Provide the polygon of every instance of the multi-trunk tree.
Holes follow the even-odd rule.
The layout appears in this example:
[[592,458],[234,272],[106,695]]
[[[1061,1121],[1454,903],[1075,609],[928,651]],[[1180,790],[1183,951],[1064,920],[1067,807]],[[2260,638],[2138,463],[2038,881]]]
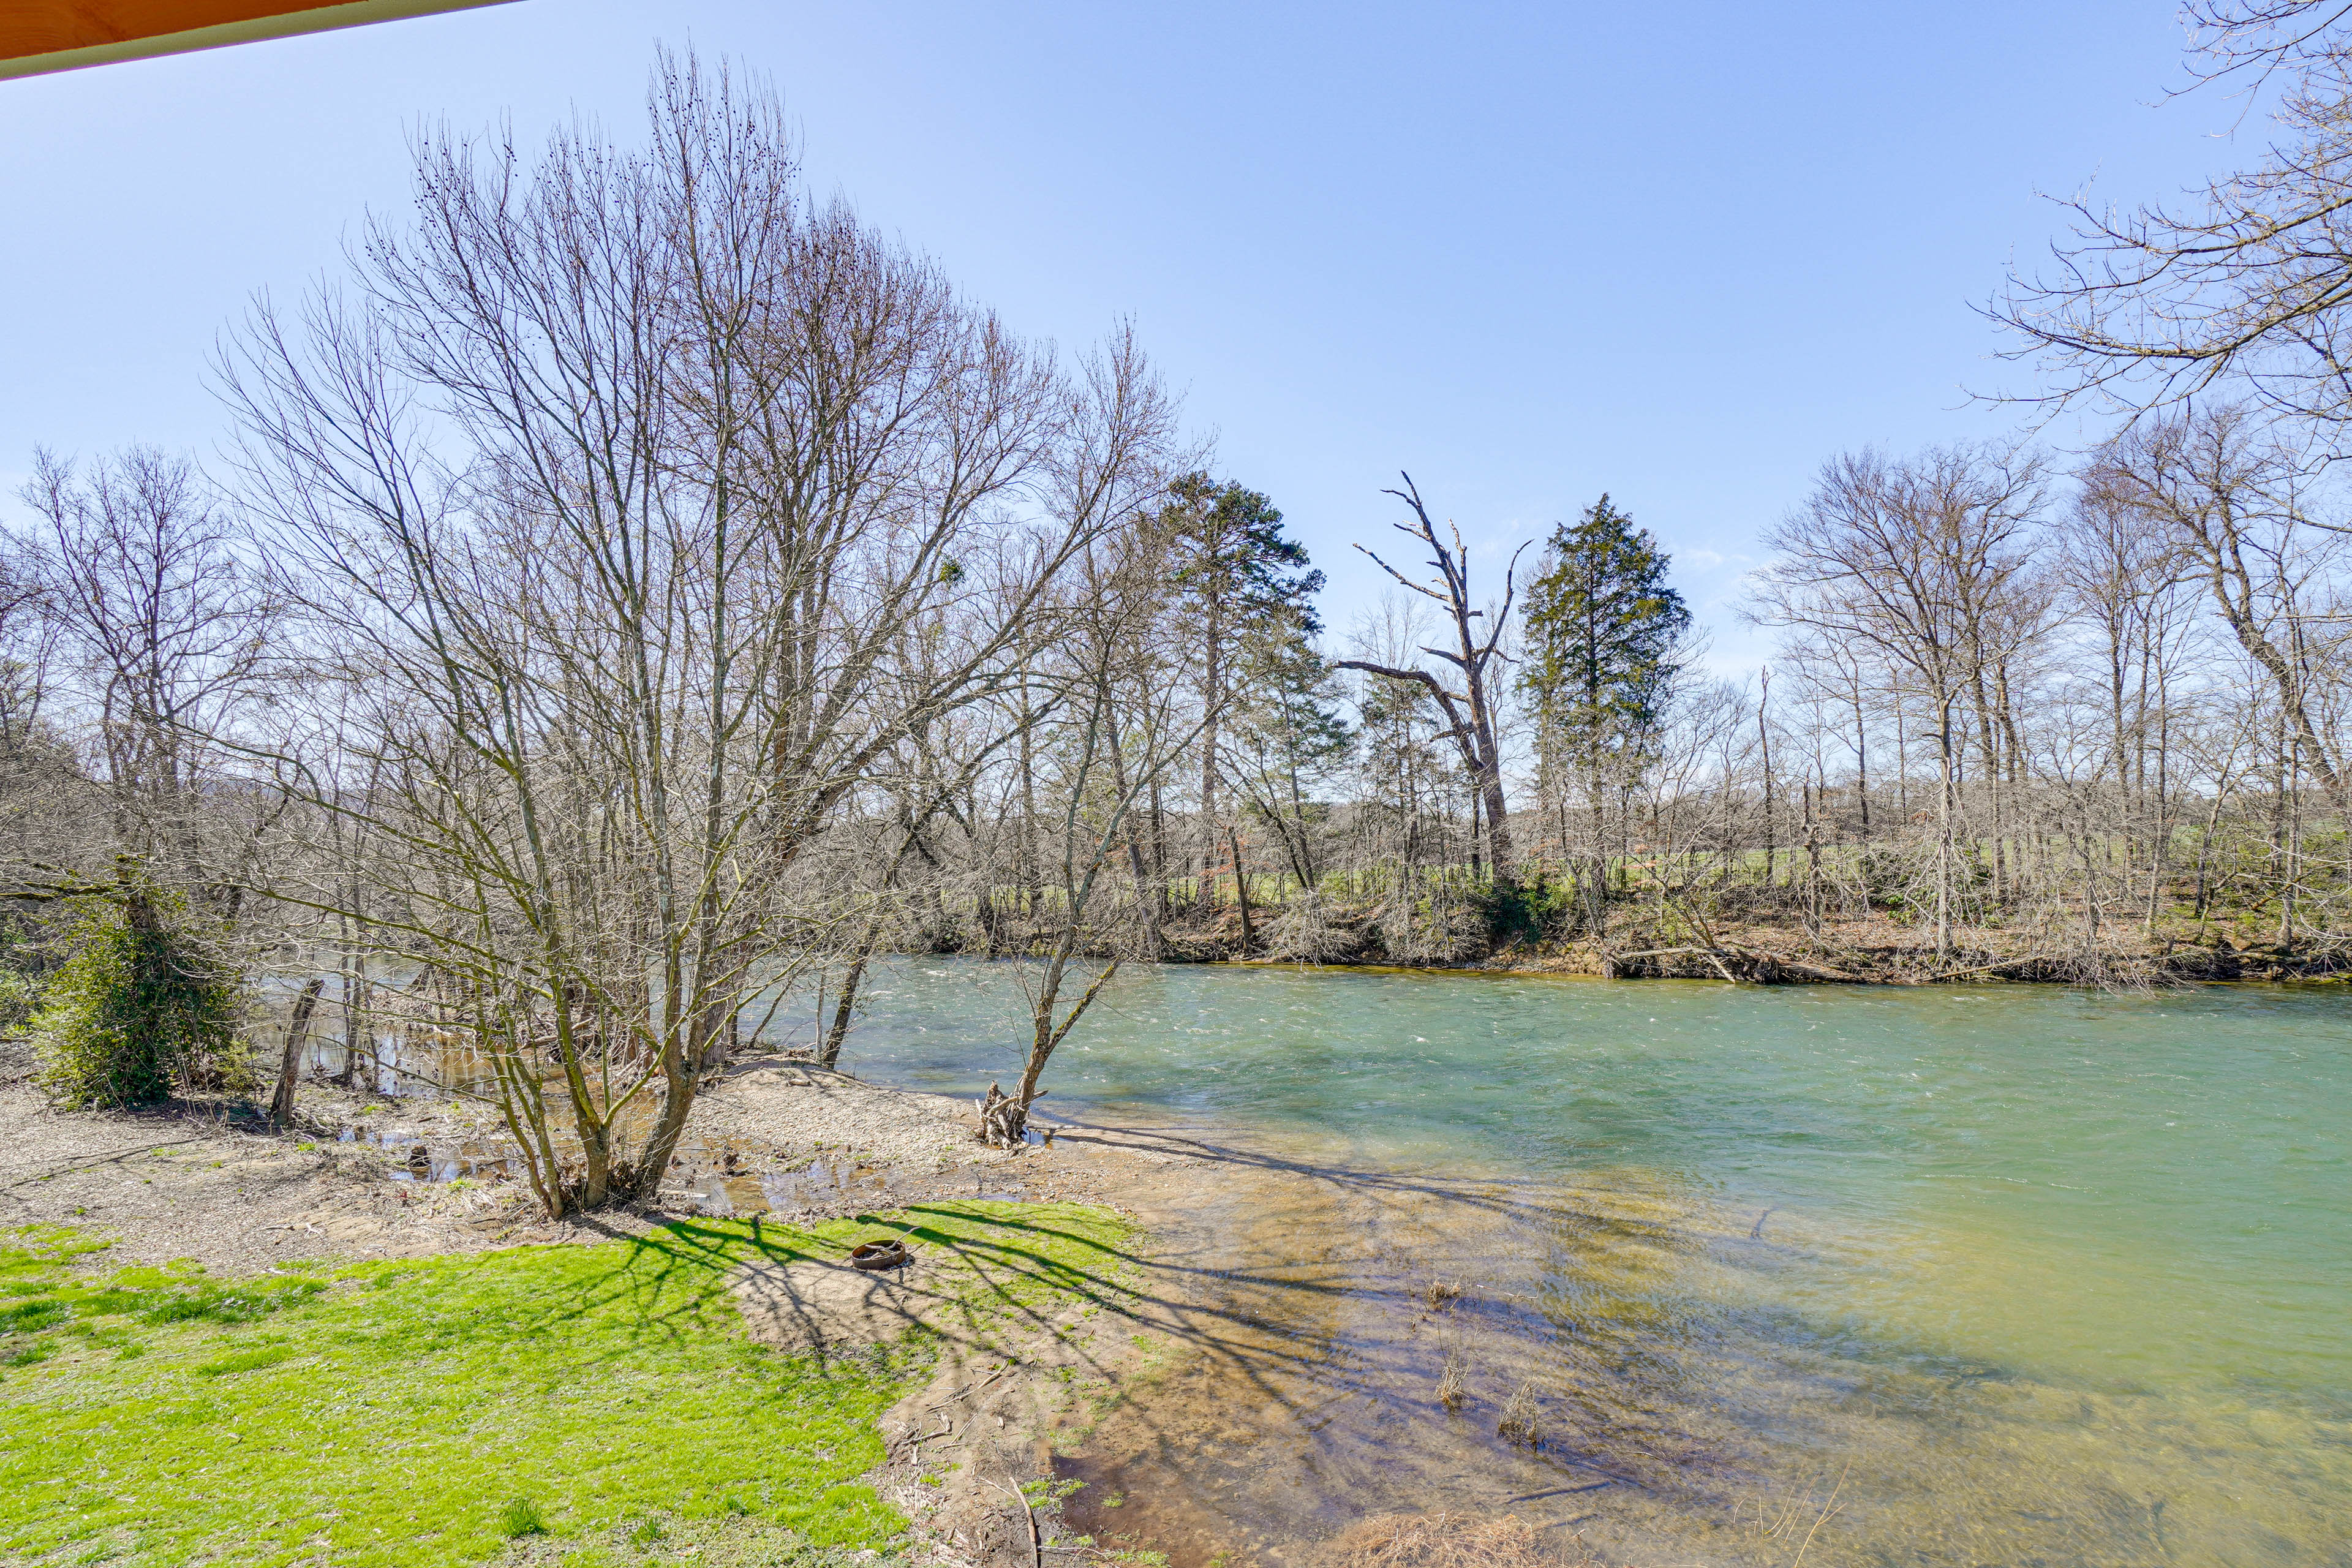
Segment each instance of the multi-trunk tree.
[[1937,952],[1950,952],[1961,887],[1979,849],[1964,830],[1961,784],[1972,750],[1981,756],[1987,783],[1995,786],[1992,847],[2000,854],[2000,767],[2018,730],[2011,661],[2046,625],[2049,598],[2032,547],[2047,500],[2048,465],[2033,454],[1963,445],[1898,460],[1868,451],[1841,457],[1824,467],[1811,497],[1766,535],[1777,559],[1757,579],[1757,614],[1765,623],[1863,648],[1891,671],[1925,710],[1937,770],[1932,916]]
[[806,958],[794,871],[855,797],[948,713],[1014,689],[1066,607],[1063,581],[1097,538],[1126,519],[1098,503],[1161,474],[1167,410],[1139,353],[1123,338],[1070,372],[962,299],[932,265],[806,193],[774,99],[667,57],[653,85],[649,142],[629,150],[573,129],[530,159],[503,141],[427,140],[417,156],[417,223],[375,227],[358,254],[364,306],[328,292],[292,321],[262,308],[231,355],[229,394],[245,427],[248,493],[305,594],[299,617],[317,689],[345,701],[337,741],[383,781],[371,802],[314,789],[312,810],[365,816],[381,853],[361,919],[373,942],[429,971],[439,1015],[498,1068],[493,1093],[551,1211],[652,1194],[746,1003]]

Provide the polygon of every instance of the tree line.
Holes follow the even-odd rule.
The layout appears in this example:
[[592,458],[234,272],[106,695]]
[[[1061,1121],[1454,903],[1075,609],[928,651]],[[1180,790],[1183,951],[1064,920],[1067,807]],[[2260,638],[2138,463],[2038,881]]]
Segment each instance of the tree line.
[[[1769,664],[1744,679],[1716,675],[1662,544],[1608,494],[1490,570],[1407,475],[1384,498],[1402,546],[1363,541],[1391,590],[1341,627],[1323,624],[1322,579],[1271,498],[1218,471],[1126,329],[1074,355],[1019,335],[915,252],[807,191],[776,100],[733,73],[665,55],[635,144],[572,127],[538,151],[436,131],[417,145],[413,211],[370,223],[342,279],[235,324],[215,369],[234,432],[213,472],[150,447],[37,462],[0,586],[0,820],[16,877],[10,972],[53,976],[33,1025],[60,1094],[104,1102],[236,1072],[235,992],[256,973],[306,978],[290,1026],[245,1025],[288,1103],[305,1030],[331,1032],[346,1077],[372,1068],[381,1041],[426,1038],[508,1121],[550,1211],[651,1197],[709,1076],[753,1038],[841,1060],[876,956],[910,947],[1016,959],[1025,989],[1024,1076],[986,1107],[991,1135],[1018,1139],[1054,1053],[1125,962],[1194,958],[1460,963],[1510,951],[1574,954],[1608,973],[1865,973],[1864,954],[1898,949],[1934,976],[1998,970],[2110,983],[2179,948],[2256,938],[2322,967],[2344,952],[2352,877],[2342,510],[2327,466],[2342,417],[2304,381],[2157,380],[2094,449],[2067,455],[2024,441],[1836,456],[1768,535],[1740,612],[1775,639]],[[2067,395],[2114,397],[2124,382],[2061,326],[2071,297],[2018,287],[2005,320],[2089,365]],[[2286,53],[2307,95],[2334,65]]]

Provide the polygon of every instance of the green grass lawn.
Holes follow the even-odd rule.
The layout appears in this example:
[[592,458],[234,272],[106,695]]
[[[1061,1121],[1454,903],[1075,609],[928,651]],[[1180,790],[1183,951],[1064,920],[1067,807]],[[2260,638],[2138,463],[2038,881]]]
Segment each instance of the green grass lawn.
[[[643,1239],[215,1279],[191,1267],[101,1273],[103,1237],[49,1226],[0,1233],[0,1559],[52,1563],[456,1564],[499,1557],[519,1538],[585,1562],[670,1560],[652,1544],[665,1531],[700,1538],[731,1519],[757,1535],[821,1548],[886,1546],[906,1521],[856,1478],[884,1458],[874,1419],[919,1375],[933,1352],[913,1336],[850,1362],[780,1354],[748,1340],[724,1283],[744,1259],[838,1255],[876,1226],[843,1220],[806,1229],[712,1219],[674,1225]],[[984,1311],[1057,1307],[1111,1289],[1128,1231],[1115,1215],[1070,1205],[961,1204],[924,1205],[898,1222],[990,1264]],[[592,1538],[646,1545],[616,1559]]]

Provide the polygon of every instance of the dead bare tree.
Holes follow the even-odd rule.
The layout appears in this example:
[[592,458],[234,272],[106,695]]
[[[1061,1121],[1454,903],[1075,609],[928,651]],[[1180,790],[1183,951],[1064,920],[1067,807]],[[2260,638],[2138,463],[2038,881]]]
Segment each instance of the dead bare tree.
[[[1446,717],[1445,737],[1453,742],[1476,787],[1492,875],[1500,882],[1512,877],[1516,864],[1508,825],[1498,719],[1490,673],[1499,661],[1515,592],[1515,571],[1523,543],[1507,564],[1500,605],[1476,605],[1469,582],[1467,555],[1458,528],[1450,528],[1450,543],[1441,539],[1409,474],[1404,474],[1404,489],[1383,490],[1406,503],[1413,517],[1392,526],[1431,551],[1429,564],[1438,574],[1434,584],[1409,578],[1364,545],[1357,546],[1404,587],[1440,605],[1454,635],[1454,647],[1426,646],[1420,650],[1453,667],[1461,686],[1458,691],[1427,668],[1344,658],[1334,666],[1424,688]],[[1484,619],[1484,632],[1472,622]]]

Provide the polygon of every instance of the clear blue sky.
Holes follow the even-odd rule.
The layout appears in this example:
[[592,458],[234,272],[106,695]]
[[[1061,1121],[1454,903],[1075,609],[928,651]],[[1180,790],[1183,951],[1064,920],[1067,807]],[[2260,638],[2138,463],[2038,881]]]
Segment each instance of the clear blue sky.
[[527,138],[576,110],[634,136],[655,41],[733,56],[771,74],[801,124],[813,178],[926,250],[1021,330],[1076,344],[1129,314],[1230,474],[1270,493],[1332,576],[1335,626],[1378,587],[1349,541],[1378,542],[1396,508],[1377,493],[1403,467],[1486,552],[1571,514],[1605,489],[1675,552],[1679,581],[1735,668],[1756,651],[1727,616],[1757,537],[1838,448],[1997,434],[2015,419],[1968,405],[1968,391],[2019,383],[1977,314],[2011,256],[2040,253],[2058,219],[2034,190],[2158,195],[2252,153],[2218,95],[2155,107],[2179,73],[2180,28],[2165,0],[1948,5],[1139,6],[527,0],[491,9],[0,84],[0,515],[10,516],[35,444],[85,454],[136,438],[212,455],[225,426],[205,372],[215,335],[255,289],[289,292],[329,268],[363,212],[404,201],[406,135],[426,118],[479,126],[504,113]]

